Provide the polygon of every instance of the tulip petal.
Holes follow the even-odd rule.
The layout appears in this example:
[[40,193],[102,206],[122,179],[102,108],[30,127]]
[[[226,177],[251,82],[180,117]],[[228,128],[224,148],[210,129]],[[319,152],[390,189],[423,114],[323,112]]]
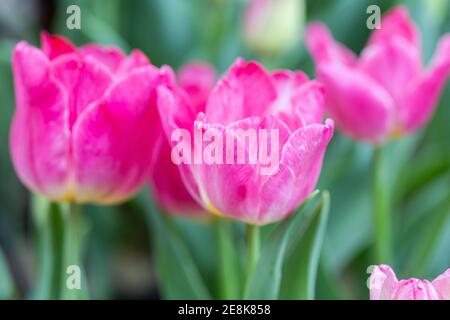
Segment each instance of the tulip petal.
[[415,82],[411,83],[407,89],[403,103],[400,112],[399,119],[405,131],[411,132],[419,128],[429,120],[433,113],[437,105],[441,93],[450,73],[450,33],[441,39],[430,66]]
[[[171,146],[175,146],[175,142],[172,139],[172,133],[179,129],[187,130],[191,137],[193,136],[194,124],[196,117],[195,111],[189,100],[185,97],[181,91],[174,87],[170,88],[167,86],[160,86],[157,90],[157,103],[161,124],[165,134]],[[178,164],[179,171],[186,188],[191,196],[199,203],[201,203],[200,191],[193,174],[192,167],[185,163]]]
[[394,295],[393,300],[439,300],[439,296],[433,286],[429,281],[412,278],[411,279],[399,281],[397,290]]
[[258,221],[262,221],[266,223],[282,219],[292,212],[298,205],[302,203],[315,188],[322,166],[323,158],[328,144],[333,134],[334,128],[333,120],[327,120],[325,125],[317,123],[299,129],[292,133],[284,146],[283,146],[279,172],[269,177],[261,186],[258,192],[260,198],[262,199],[260,203]]
[[152,65],[150,65],[150,61],[147,57],[142,51],[136,49],[131,52],[130,56],[129,56],[122,60],[122,61],[117,71],[116,70],[116,75],[121,76],[125,75],[131,71],[136,69],[137,68],[146,66],[150,66],[152,68],[156,70],[157,68]]
[[433,287],[434,287],[442,299],[446,300],[450,300],[450,269],[447,269],[444,273],[440,275],[435,279],[432,282]]
[[[213,212],[245,221],[249,223],[262,224],[269,222],[261,211],[266,205],[259,202],[263,201],[259,192],[260,186],[270,176],[262,174],[262,168],[267,166],[262,163],[260,157],[250,162],[251,152],[251,145],[261,149],[263,141],[258,138],[259,129],[268,130],[268,140],[264,142],[269,145],[267,152],[271,153],[270,148],[278,148],[278,155],[281,155],[282,148],[289,136],[289,129],[284,123],[273,117],[251,117],[233,123],[226,127],[215,124],[211,126],[206,122],[196,130],[216,129],[217,136],[222,138],[224,149],[223,160],[221,164],[211,163],[204,163],[197,170],[196,179],[199,183],[203,202],[206,208],[214,208]],[[273,129],[278,131],[278,141],[270,141],[270,133]],[[245,133],[254,132],[257,140],[254,145]],[[239,162],[239,154],[245,155],[245,163]],[[270,219],[279,219],[285,212],[277,212],[279,216]],[[234,143],[230,146],[227,142],[231,138]],[[272,196],[272,203],[280,198]],[[291,176],[291,188],[295,177]],[[279,165],[279,157],[277,159],[275,165]],[[227,156],[230,156],[231,161],[227,161]],[[281,190],[277,190],[277,194],[281,194]],[[205,151],[206,142],[202,147]],[[283,185],[283,190],[289,188]],[[288,186],[290,181],[285,181]],[[252,150],[258,152],[260,149]]]
[[373,267],[369,281],[370,297],[371,300],[390,300],[393,296],[397,289],[398,281],[396,276],[392,268],[386,265],[379,265]]
[[16,171],[21,179],[31,190],[40,192],[55,200],[61,200],[64,196],[69,164],[69,147],[70,132],[68,126],[68,100],[65,90],[59,85],[53,81],[50,75],[50,62],[43,52],[21,41],[15,48],[13,54],[13,66],[16,97],[16,109],[12,125],[10,138],[11,152]]
[[402,38],[394,38],[391,42],[373,44],[365,48],[361,55],[358,67],[361,71],[370,76],[389,92],[396,102],[396,106],[399,106],[404,96],[405,91],[411,80],[415,78],[421,71],[421,63],[420,52],[408,42]]
[[127,57],[123,54],[121,50],[115,47],[105,47],[93,44],[88,44],[78,48],[78,52],[84,57],[90,57],[96,59],[100,63],[104,64],[112,73],[115,73],[124,59]]
[[405,40],[417,49],[420,49],[420,37],[416,27],[409,17],[408,9],[404,6],[397,6],[383,15],[381,22],[381,28],[374,31],[369,40],[370,45],[377,43],[386,43],[396,38],[400,38]]
[[320,123],[324,115],[324,88],[318,81],[309,81],[306,75],[302,72],[296,72],[278,71],[272,76],[277,89],[277,98],[271,105],[269,113],[284,121],[289,127],[293,131],[303,126],[313,123]]
[[48,59],[52,60],[62,55],[70,53],[76,53],[76,47],[67,39],[61,36],[57,35],[51,35],[45,31],[41,33],[41,44],[43,52],[47,55]]
[[171,158],[171,148],[165,137],[155,157],[159,160],[155,161],[155,165],[152,170],[152,177],[151,181],[152,189],[155,199],[159,206],[168,212],[174,214],[190,216],[205,215],[204,209],[197,203],[184,186],[183,180],[180,174],[178,166],[174,164]]
[[382,142],[386,137],[391,127],[394,102],[391,96],[380,85],[360,71],[337,64],[325,64],[319,67],[319,78],[326,88],[326,105],[331,116],[342,130],[352,137],[358,139],[367,140],[376,143]]
[[127,198],[142,186],[148,176],[152,155],[153,133],[152,129],[157,120],[155,101],[155,88],[159,80],[159,74],[149,67],[137,69],[113,85],[108,91],[103,99],[90,105],[74,125],[73,134],[73,160],[75,172],[74,180],[77,190],[76,197],[77,202],[112,203],[118,202]]
[[69,99],[69,106],[70,112],[69,123],[70,129],[78,117],[86,108],[89,104],[101,97],[112,82],[112,78],[110,73],[104,66],[93,59],[88,57],[82,60],[75,54],[68,54],[53,60],[51,69],[52,74],[62,85],[67,91]]
[[216,71],[211,65],[200,62],[191,62],[181,68],[178,73],[178,83],[186,92],[191,100],[194,107],[197,112],[204,112],[205,110],[206,103],[210,93],[214,86],[216,77]]
[[221,79],[216,87],[212,92],[207,103],[205,114],[211,122],[221,123],[227,125],[237,120],[253,116],[262,116],[266,114],[271,104],[276,97],[276,90],[269,74],[257,62],[246,62],[242,59],[237,59],[226,75]]
[[353,66],[356,62],[356,57],[353,52],[335,41],[326,26],[321,23],[311,23],[307,28],[305,32],[305,39],[306,45],[316,64],[327,63],[340,63],[349,66]]

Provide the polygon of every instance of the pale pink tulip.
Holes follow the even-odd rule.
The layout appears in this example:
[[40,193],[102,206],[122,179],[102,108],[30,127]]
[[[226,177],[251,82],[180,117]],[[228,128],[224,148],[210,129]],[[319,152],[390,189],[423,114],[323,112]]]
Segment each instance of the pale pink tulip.
[[450,269],[431,282],[424,280],[413,278],[405,280],[398,280],[393,270],[388,265],[378,265],[373,268],[369,281],[370,296],[371,300],[450,300]]
[[[303,72],[277,71],[271,74],[256,62],[246,62],[239,58],[214,88],[207,102],[204,113],[199,113],[181,89],[172,86],[159,86],[158,91],[158,106],[163,126],[170,141],[175,129],[185,128],[192,136],[207,129],[213,129],[222,139],[227,129],[277,129],[279,133],[278,144],[272,144],[269,148],[277,148],[280,157],[278,169],[269,175],[262,175],[262,165],[247,163],[227,163],[223,153],[223,164],[193,163],[183,163],[179,165],[183,180],[192,196],[205,208],[213,213],[255,224],[264,224],[280,220],[289,215],[313,191],[320,173],[324,154],[333,133],[333,123],[330,119],[323,125],[324,95],[322,86],[317,81],[309,81]],[[244,146],[246,154],[250,152],[248,143],[237,140]],[[190,145],[193,154],[198,146],[195,142]],[[202,121],[194,127],[196,119]]]
[[16,109],[11,129],[10,142],[13,163],[19,177],[29,189],[57,201],[87,202],[105,204],[120,202],[131,196],[145,183],[151,160],[154,141],[152,130],[158,118],[155,105],[155,87],[164,80],[158,68],[152,66],[144,54],[136,49],[127,57],[117,48],[88,45],[77,48],[65,38],[41,33],[42,49],[36,48],[22,41],[16,45],[13,54],[13,68],[16,98]]
[[414,132],[427,123],[432,115],[439,99],[440,94],[450,73],[450,34],[443,36],[440,40],[433,58],[425,69],[422,65],[422,53],[418,31],[410,19],[406,7],[399,6],[390,11],[382,18],[381,29],[374,30],[366,46],[358,59],[351,51],[335,41],[325,26],[319,23],[312,23],[306,30],[306,43],[315,62],[318,78],[325,86],[327,94],[326,104],[329,112],[340,129],[353,138],[379,144],[390,138],[397,137]]
[[[158,205],[168,213],[174,214],[194,216],[201,216],[205,215],[205,211],[193,198],[189,193],[184,185],[178,167],[171,161],[171,148],[166,136],[162,133],[161,138],[162,140],[156,149],[154,165],[152,169],[150,183],[153,195]],[[191,62],[182,67],[179,71],[177,78],[179,87],[185,92],[193,107],[196,112],[204,112],[206,102],[215,83],[216,77],[215,69],[210,65],[200,62]]]

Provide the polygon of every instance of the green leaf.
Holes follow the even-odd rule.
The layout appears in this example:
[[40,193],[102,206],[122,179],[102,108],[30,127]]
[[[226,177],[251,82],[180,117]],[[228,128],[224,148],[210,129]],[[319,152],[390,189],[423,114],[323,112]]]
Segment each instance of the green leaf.
[[450,195],[445,200],[436,207],[432,209],[427,216],[420,220],[421,225],[423,226],[421,232],[417,232],[415,235],[416,239],[416,244],[410,256],[410,259],[407,264],[406,270],[414,270],[417,277],[421,277],[427,274],[429,264],[430,264],[438,246],[450,218]]
[[255,267],[247,280],[244,296],[245,299],[276,299],[279,293],[282,277],[282,270],[288,246],[300,228],[298,228],[304,221],[308,214],[310,206],[311,200],[315,198],[318,193],[315,193],[289,218],[280,223],[269,236],[261,251],[260,257]]
[[1,249],[0,250],[0,299],[5,299],[12,298],[14,291],[14,285],[10,271],[5,257]]
[[[150,201],[144,199],[146,208],[147,215],[151,229],[155,250],[157,269],[159,278],[159,282],[164,298],[171,299],[211,299],[211,296],[196,264],[186,244],[175,224],[169,216],[160,214]],[[141,198],[145,198],[144,194]]]
[[304,221],[304,227],[298,232],[300,236],[297,240],[287,258],[283,272],[284,275],[282,283],[282,287],[280,297],[284,299],[314,299],[319,260],[329,212],[329,193],[325,190],[321,196],[321,200],[313,212],[307,217],[307,221]]

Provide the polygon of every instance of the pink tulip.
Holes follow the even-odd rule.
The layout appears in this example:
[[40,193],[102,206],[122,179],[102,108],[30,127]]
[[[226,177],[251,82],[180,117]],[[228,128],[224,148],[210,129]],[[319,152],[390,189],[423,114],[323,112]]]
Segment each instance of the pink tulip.
[[42,50],[23,42],[17,43],[13,53],[13,67],[17,105],[11,129],[10,144],[12,158],[17,174],[25,185],[34,192],[40,193],[56,201],[88,202],[106,204],[123,201],[135,193],[145,183],[152,155],[153,134],[152,128],[157,120],[154,97],[155,88],[164,78],[156,67],[152,66],[144,54],[136,49],[127,57],[117,48],[88,45],[78,48],[62,37],[41,33]]
[[[205,215],[205,211],[193,198],[184,186],[178,167],[171,161],[171,148],[169,142],[163,133],[162,140],[156,149],[155,158],[155,164],[152,170],[150,182],[152,189],[153,195],[159,206],[169,213],[182,215],[197,216],[201,216]],[[215,83],[216,75],[214,68],[210,65],[199,62],[191,62],[179,70],[178,75],[178,84],[187,95],[194,108],[195,112],[203,112],[211,90]]]
[[[181,163],[179,167],[184,182],[190,193],[204,208],[213,213],[255,224],[264,224],[280,220],[289,215],[313,191],[320,173],[324,153],[333,133],[333,122],[329,120],[322,124],[324,108],[324,94],[322,86],[317,81],[310,81],[303,72],[277,71],[271,74],[256,62],[247,62],[239,58],[214,88],[206,104],[205,112],[200,114],[179,88],[161,85],[158,89],[158,106],[164,129],[173,146],[172,133],[179,129],[184,129],[194,136],[200,134],[209,129],[218,134],[217,138],[224,138],[224,134],[230,129],[276,129],[279,134],[278,143],[269,145],[279,153],[277,170],[268,176],[262,173],[263,165],[248,163],[236,163],[235,158],[231,159],[233,163]],[[195,154],[199,145],[195,141],[189,145],[191,154]],[[246,154],[250,153],[251,146],[244,141],[237,141],[243,145]],[[221,160],[226,160],[223,153]],[[201,121],[194,125],[195,120]]]
[[372,271],[369,281],[370,296],[371,300],[450,300],[450,269],[449,269],[430,283],[428,280],[423,280],[412,278],[405,280],[397,280],[395,273],[388,265],[377,265]]
[[445,35],[439,42],[437,49],[431,62],[426,68],[422,67],[422,57],[418,31],[410,19],[406,8],[401,6],[395,8],[384,16],[381,22],[381,28],[373,32],[359,59],[348,49],[334,41],[327,28],[319,23],[313,23],[307,28],[306,35],[307,46],[316,64],[318,78],[325,85],[327,92],[327,107],[330,114],[342,130],[353,138],[379,144],[389,138],[396,137],[416,131],[428,122],[437,104],[441,92],[450,73],[450,34]]

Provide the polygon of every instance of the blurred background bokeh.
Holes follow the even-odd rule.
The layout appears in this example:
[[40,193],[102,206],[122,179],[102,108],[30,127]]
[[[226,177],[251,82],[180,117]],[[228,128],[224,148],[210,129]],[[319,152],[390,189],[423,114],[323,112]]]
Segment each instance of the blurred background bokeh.
[[[440,36],[450,30],[450,0],[359,0],[298,0],[287,23],[284,15],[277,14],[270,27],[260,34],[260,41],[272,41],[267,45],[244,36],[243,23],[246,1],[234,0],[60,0],[0,0],[0,298],[27,298],[36,278],[36,237],[30,209],[30,195],[18,180],[11,164],[9,149],[9,129],[14,106],[14,94],[10,60],[12,48],[21,39],[39,45],[39,32],[44,29],[67,37],[78,45],[90,42],[117,45],[127,52],[132,48],[142,49],[155,65],[168,64],[176,68],[193,59],[206,61],[214,65],[221,74],[239,56],[260,61],[269,69],[280,68],[301,69],[313,77],[315,69],[302,41],[302,24],[315,20],[324,21],[337,39],[359,54],[371,31],[366,28],[367,6],[377,3],[383,12],[398,4],[406,5],[421,31],[424,59],[428,61]],[[434,277],[450,267],[450,84],[448,84],[431,123],[417,134],[388,145],[393,184],[397,191],[393,194],[395,267],[399,277]],[[327,152],[319,187],[331,192],[331,209],[319,267],[317,298],[327,299],[368,298],[366,269],[371,263],[372,223],[370,196],[370,171],[372,146],[351,141],[337,132]],[[86,266],[92,297],[97,299],[126,298],[152,299],[161,297],[155,278],[151,231],[146,211],[131,201],[117,207],[101,207],[89,206],[86,210],[90,226]],[[189,240],[187,245],[204,269],[203,277],[210,283],[208,270],[215,269],[215,250],[211,241],[203,241],[212,237],[211,229],[203,223],[175,219]],[[81,30],[69,30],[66,26],[67,6],[77,4],[81,10]]]

